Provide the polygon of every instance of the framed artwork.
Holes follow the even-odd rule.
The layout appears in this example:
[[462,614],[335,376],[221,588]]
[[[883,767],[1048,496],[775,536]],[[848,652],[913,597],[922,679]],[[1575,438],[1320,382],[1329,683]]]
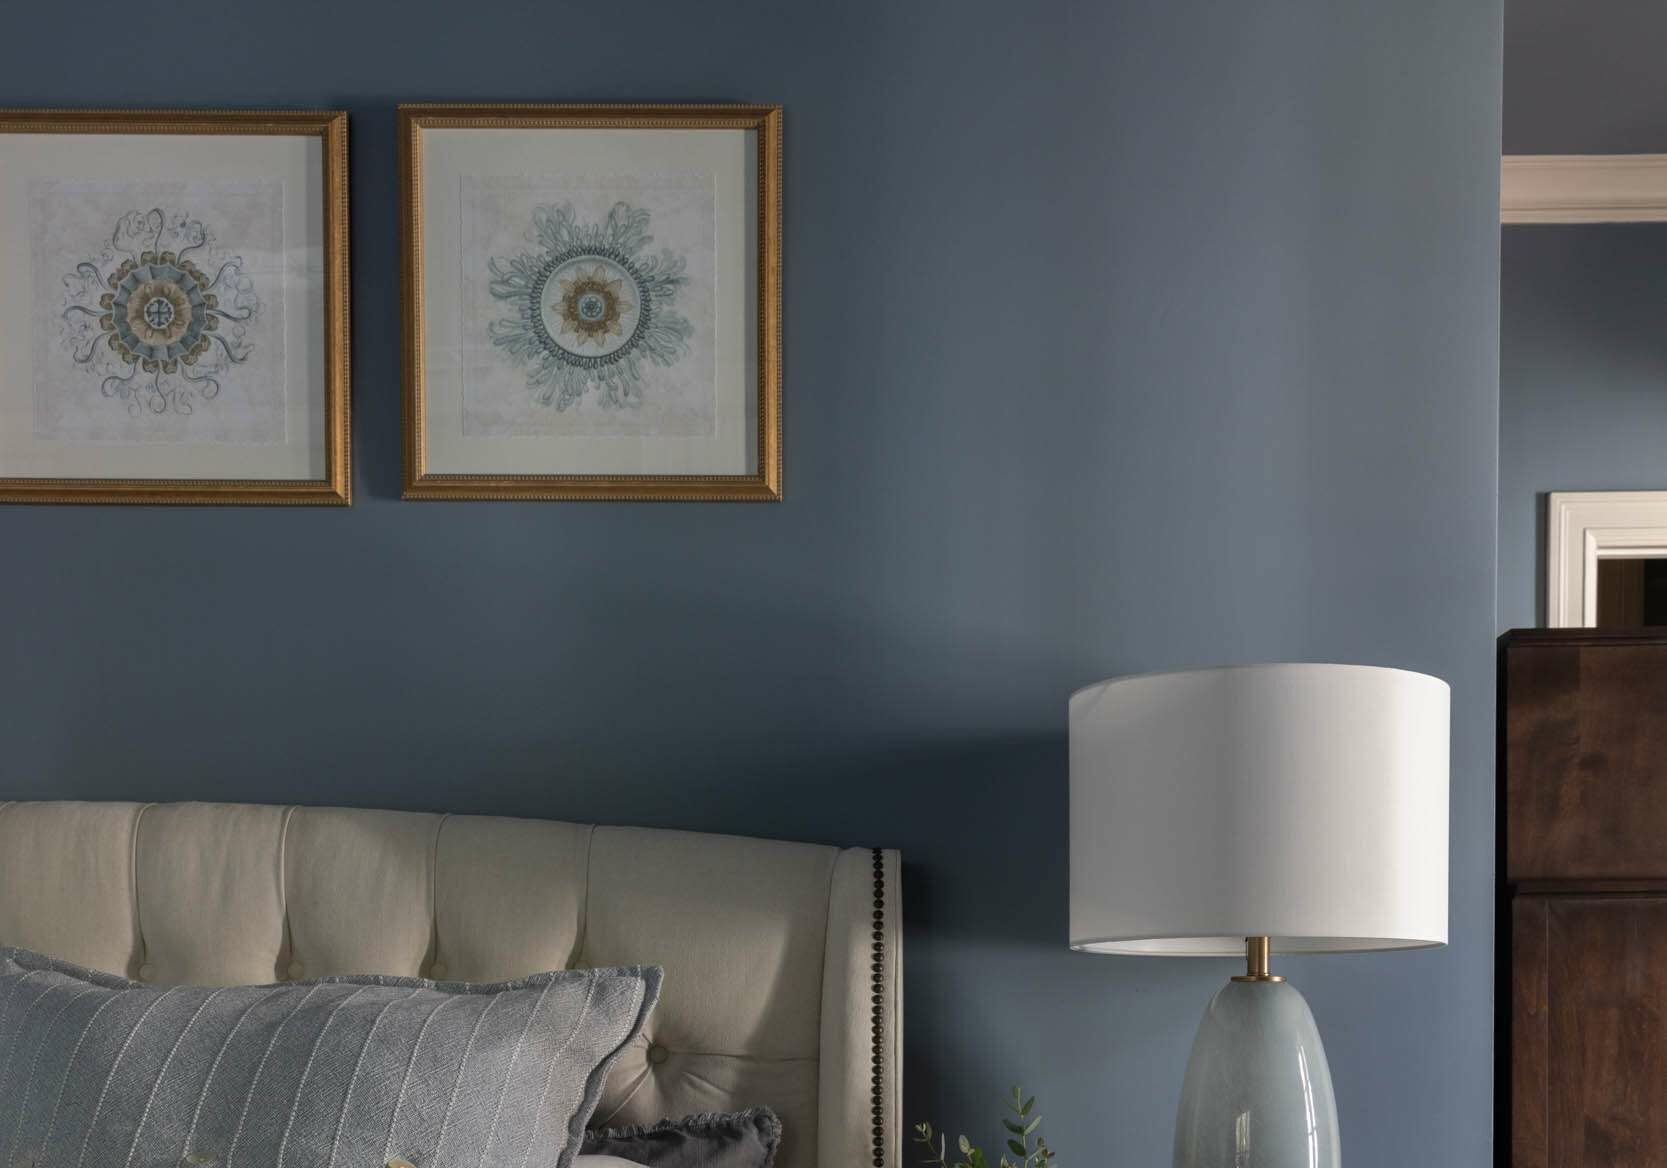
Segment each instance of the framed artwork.
[[781,498],[781,109],[774,106],[401,105],[400,109],[405,349],[405,497],[485,499],[775,500]]
[[24,110],[0,110],[0,253],[13,258],[0,277],[0,502],[346,504],[350,502],[346,115],[340,112]]

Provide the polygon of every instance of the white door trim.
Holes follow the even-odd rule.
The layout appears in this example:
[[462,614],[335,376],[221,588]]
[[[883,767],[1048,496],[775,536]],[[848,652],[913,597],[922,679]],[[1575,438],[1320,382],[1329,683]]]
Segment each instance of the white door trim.
[[1555,628],[1595,627],[1597,622],[1597,575],[1601,558],[1667,558],[1667,491],[1634,491],[1630,492],[1553,492],[1548,497],[1547,534],[1547,626]]
[[1501,222],[1505,224],[1553,224],[1667,221],[1667,154],[1639,154],[1635,155],[1527,155],[1503,156],[1501,168]]

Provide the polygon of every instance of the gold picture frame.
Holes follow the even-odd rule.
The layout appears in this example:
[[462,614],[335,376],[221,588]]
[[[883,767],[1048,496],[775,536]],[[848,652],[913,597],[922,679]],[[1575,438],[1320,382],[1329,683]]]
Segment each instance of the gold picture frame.
[[[402,255],[404,390],[402,418],[404,435],[403,496],[410,499],[541,500],[778,501],[782,498],[782,108],[774,105],[625,105],[403,104],[398,109]],[[748,177],[757,237],[746,245],[756,251],[750,342],[747,364],[757,369],[748,407],[753,448],[747,455],[753,465],[744,473],[518,473],[495,469],[486,472],[440,473],[434,467],[428,432],[431,397],[425,354],[428,332],[424,256],[425,133],[436,130],[629,130],[639,129],[680,131],[735,130],[751,132],[756,174]]]
[[322,448],[313,446],[314,433],[308,433],[302,461],[316,462],[322,455],[322,473],[317,477],[182,477],[16,476],[0,465],[0,503],[350,505],[352,495],[350,405],[348,118],[346,112],[322,110],[38,109],[0,109],[0,144],[11,135],[200,136],[300,137],[320,140],[322,159],[322,318],[318,334],[323,352],[322,393],[322,413]]

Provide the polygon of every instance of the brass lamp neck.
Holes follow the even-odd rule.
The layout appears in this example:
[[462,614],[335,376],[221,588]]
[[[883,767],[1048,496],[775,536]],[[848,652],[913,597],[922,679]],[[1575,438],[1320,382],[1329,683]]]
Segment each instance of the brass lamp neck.
[[1246,974],[1233,977],[1231,980],[1245,982],[1282,982],[1284,977],[1273,975],[1269,972],[1270,941],[1268,936],[1246,937]]

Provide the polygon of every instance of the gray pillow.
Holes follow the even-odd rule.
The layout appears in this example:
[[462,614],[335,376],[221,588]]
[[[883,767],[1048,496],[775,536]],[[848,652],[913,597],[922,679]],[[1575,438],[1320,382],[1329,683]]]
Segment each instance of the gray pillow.
[[650,1126],[588,1131],[584,1137],[584,1154],[613,1156],[653,1168],[771,1168],[781,1138],[781,1124],[775,1113],[766,1107],[757,1107],[731,1114],[704,1114],[665,1120]]
[[440,983],[393,977],[343,977],[270,986],[156,989],[19,949],[0,949],[0,1165],[49,1168],[150,1168],[155,1165],[215,1165],[219,1168],[378,1168],[396,1158],[427,1168],[568,1168],[615,1056],[640,1032],[657,999],[662,973],[656,966],[553,972],[495,984]]

